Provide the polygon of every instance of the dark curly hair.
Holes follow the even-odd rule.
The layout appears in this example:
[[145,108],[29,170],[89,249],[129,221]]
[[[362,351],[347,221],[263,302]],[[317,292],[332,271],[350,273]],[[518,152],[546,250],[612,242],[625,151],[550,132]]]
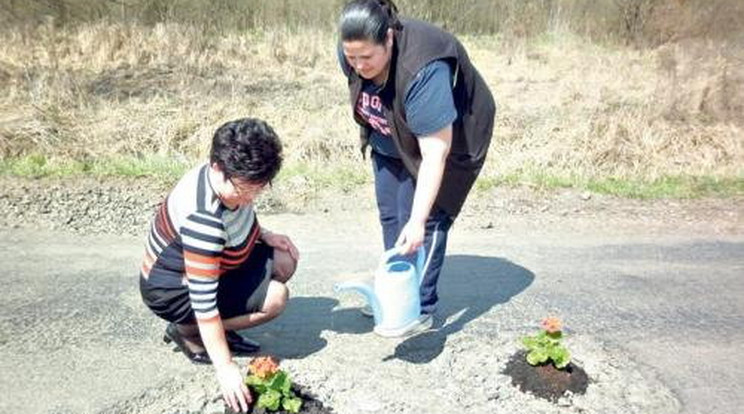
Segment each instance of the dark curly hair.
[[252,118],[244,118],[222,124],[216,131],[213,138],[210,156],[210,162],[217,165],[222,171],[226,179],[237,178],[248,182],[260,184],[269,184],[279,172],[282,162],[282,146],[278,136],[270,126],[264,121]]

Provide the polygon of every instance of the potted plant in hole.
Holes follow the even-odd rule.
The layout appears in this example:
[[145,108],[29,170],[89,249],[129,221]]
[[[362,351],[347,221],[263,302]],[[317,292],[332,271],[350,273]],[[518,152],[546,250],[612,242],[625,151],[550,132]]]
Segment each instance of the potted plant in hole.
[[[292,382],[288,373],[280,369],[278,360],[271,356],[260,356],[252,359],[247,366],[247,374],[245,378],[245,382],[252,396],[252,401],[247,412],[253,414],[285,414],[289,413],[312,414],[333,414],[333,409],[327,407],[303,386]],[[237,414],[229,406],[225,405],[225,414]]]
[[540,324],[541,330],[536,334],[523,337],[521,341],[526,350],[521,350],[512,357],[503,372],[512,378],[512,384],[525,392],[530,392],[536,396],[555,401],[569,390],[575,394],[584,394],[588,385],[588,377],[585,371],[580,367],[571,362],[571,354],[562,342],[564,338],[562,322],[559,318],[550,316],[543,319]]
[[279,368],[278,361],[270,356],[264,356],[253,359],[248,366],[249,374],[246,379],[246,385],[258,396],[255,402],[257,408],[264,408],[270,411],[278,411],[280,408],[291,413],[298,413],[302,405],[302,400],[296,396],[292,389],[291,379],[287,373]]

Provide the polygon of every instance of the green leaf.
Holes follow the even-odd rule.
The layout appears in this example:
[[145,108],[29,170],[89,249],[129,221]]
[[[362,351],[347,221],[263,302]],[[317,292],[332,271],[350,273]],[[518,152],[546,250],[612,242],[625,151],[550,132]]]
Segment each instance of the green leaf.
[[555,364],[556,368],[561,369],[567,366],[570,362],[570,353],[565,347],[560,347],[555,349],[552,356],[551,354],[551,358]]
[[285,410],[294,413],[298,413],[300,409],[302,404],[302,400],[298,398],[284,398],[282,402],[282,405]]
[[267,386],[266,381],[254,375],[249,375],[245,381],[246,385],[254,389],[257,393],[262,394],[267,390]]
[[278,371],[273,377],[268,385],[272,389],[284,393],[285,388],[287,391],[291,385],[288,378],[287,374],[283,371]]
[[291,387],[292,383],[289,375],[285,373],[285,380],[283,384],[281,389],[282,393],[285,397],[294,397],[294,395],[291,390]]
[[527,336],[522,338],[522,342],[525,347],[529,350],[530,350],[534,349],[537,344],[537,342],[536,338],[529,336]]
[[261,394],[258,399],[257,404],[259,407],[263,407],[273,411],[276,411],[279,407],[281,396],[280,392],[272,389],[268,389],[265,393]]
[[533,366],[538,365],[547,361],[548,357],[548,355],[540,350],[536,350],[529,352],[526,357],[528,363]]

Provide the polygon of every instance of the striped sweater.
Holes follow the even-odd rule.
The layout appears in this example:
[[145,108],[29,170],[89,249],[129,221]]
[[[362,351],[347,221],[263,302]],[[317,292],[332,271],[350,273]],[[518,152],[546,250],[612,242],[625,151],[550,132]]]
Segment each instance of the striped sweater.
[[251,204],[231,210],[222,204],[211,184],[208,175],[209,165],[205,162],[184,175],[160,207],[151,223],[141,274],[152,285],[167,288],[177,288],[188,286],[191,304],[197,318],[203,320],[215,318],[219,315],[217,307],[217,293],[219,277],[224,271],[238,267],[247,258],[260,234],[260,228]]

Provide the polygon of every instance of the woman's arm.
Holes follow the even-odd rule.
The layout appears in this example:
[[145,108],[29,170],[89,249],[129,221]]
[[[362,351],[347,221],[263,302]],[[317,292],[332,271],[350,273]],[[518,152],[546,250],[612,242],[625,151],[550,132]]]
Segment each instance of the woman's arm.
[[452,138],[452,129],[451,124],[432,134],[419,138],[419,145],[422,157],[422,161],[419,168],[411,213],[409,220],[403,229],[396,243],[404,254],[410,254],[423,244],[425,233],[425,225],[440,188],[447,158],[450,150]]
[[207,320],[198,320],[198,325],[201,337],[214,366],[218,382],[220,386],[224,401],[229,406],[236,412],[246,412],[252,400],[240,370],[236,363],[233,362],[231,354],[228,347],[222,322],[220,317],[218,316]]

